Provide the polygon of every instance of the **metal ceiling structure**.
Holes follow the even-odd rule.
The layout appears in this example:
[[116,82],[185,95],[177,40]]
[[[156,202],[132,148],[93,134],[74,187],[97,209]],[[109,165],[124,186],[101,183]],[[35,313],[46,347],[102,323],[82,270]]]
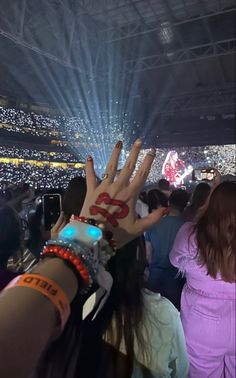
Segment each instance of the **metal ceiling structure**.
[[[19,102],[29,101],[58,107],[75,109],[80,106],[79,83],[86,81],[94,85],[102,92],[106,91],[108,80],[114,80],[122,93],[132,98],[137,107],[145,108],[144,114],[153,113],[152,119],[162,116],[176,118],[176,126],[183,117],[235,114],[235,53],[236,49],[235,22],[236,9],[234,0],[39,0],[1,0],[0,19],[0,94],[14,98]],[[117,78],[111,77],[115,71]],[[131,84],[137,79],[137,85]],[[66,99],[60,95],[64,92]],[[222,136],[225,131],[222,125]]]

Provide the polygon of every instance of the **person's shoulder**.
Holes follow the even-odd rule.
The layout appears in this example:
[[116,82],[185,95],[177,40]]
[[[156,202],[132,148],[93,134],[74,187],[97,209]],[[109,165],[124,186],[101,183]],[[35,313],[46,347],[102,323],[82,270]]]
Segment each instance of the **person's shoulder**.
[[179,232],[183,233],[190,234],[194,233],[194,223],[190,221],[183,221],[183,223],[179,231]]
[[168,227],[176,227],[180,228],[185,222],[183,218],[180,216],[172,216],[168,215],[168,216],[162,218],[161,221],[161,226],[165,228]]
[[168,217],[163,217],[157,222],[159,223],[154,224],[151,228],[146,231],[145,234],[154,234],[152,233],[156,234],[162,227],[165,223],[166,221],[164,220]]
[[159,228],[166,225],[167,223],[168,225],[171,221],[170,218],[173,218],[168,215],[167,215],[163,217],[162,217],[155,226],[157,228]]
[[146,289],[143,292],[144,302],[146,310],[149,312],[149,316],[151,315],[152,318],[160,322],[164,325],[173,324],[175,321],[175,319],[179,319],[179,312],[173,304],[166,298],[162,296],[158,293],[154,293]]
[[175,226],[179,229],[186,223],[186,221],[182,215],[179,216],[175,218],[177,218],[175,222]]
[[[195,259],[197,252],[196,234],[194,228],[194,223],[190,222],[185,222],[179,229],[176,236],[172,250],[170,254],[170,258],[171,262],[174,266],[176,266],[174,262],[175,258],[176,257],[180,255],[184,255]],[[180,261],[178,257],[178,265]]]
[[182,216],[176,216],[168,215],[165,217],[162,218],[165,219],[166,222],[173,223],[184,223],[184,218],[183,220]]

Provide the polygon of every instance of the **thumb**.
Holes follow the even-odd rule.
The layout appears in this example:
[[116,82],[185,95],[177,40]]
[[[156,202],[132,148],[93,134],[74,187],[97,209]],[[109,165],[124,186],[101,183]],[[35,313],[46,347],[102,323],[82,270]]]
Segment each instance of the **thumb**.
[[60,214],[60,215],[55,225],[54,226],[55,229],[57,230],[61,228],[61,225],[65,222],[65,218],[63,210]]

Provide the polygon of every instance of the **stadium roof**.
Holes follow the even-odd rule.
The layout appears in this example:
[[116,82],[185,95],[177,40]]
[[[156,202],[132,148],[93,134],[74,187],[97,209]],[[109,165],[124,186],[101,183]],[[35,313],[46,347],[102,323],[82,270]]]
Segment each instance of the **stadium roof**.
[[[215,144],[214,138],[222,142],[230,142],[234,133],[233,128],[235,109],[235,16],[236,10],[234,0],[39,0],[1,0],[0,17],[0,49],[1,53],[0,66],[0,94],[15,99],[19,102],[27,101],[46,104],[63,109],[77,109],[94,88],[101,93],[115,93],[132,102],[142,122],[152,113],[152,120],[149,132],[150,136],[158,134],[163,143],[175,132],[179,141],[192,144],[203,138],[197,124],[201,117],[205,138]],[[101,99],[100,105],[106,107],[107,103]]]

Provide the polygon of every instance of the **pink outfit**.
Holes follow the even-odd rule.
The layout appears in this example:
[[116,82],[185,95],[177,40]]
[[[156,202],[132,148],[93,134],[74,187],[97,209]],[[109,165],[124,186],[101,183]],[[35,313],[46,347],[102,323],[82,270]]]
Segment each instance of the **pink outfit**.
[[181,228],[177,234],[173,248],[170,254],[170,262],[186,275],[186,283],[183,289],[181,300],[181,318],[184,330],[190,362],[190,370],[189,377],[194,378],[236,378],[236,350],[235,346],[236,342],[235,324],[236,320],[235,312],[236,308],[236,287],[235,283],[229,283],[222,280],[220,276],[215,279],[208,275],[205,267],[201,267],[198,263],[196,258],[197,254],[197,248],[195,236],[192,232],[192,223],[185,223]]

